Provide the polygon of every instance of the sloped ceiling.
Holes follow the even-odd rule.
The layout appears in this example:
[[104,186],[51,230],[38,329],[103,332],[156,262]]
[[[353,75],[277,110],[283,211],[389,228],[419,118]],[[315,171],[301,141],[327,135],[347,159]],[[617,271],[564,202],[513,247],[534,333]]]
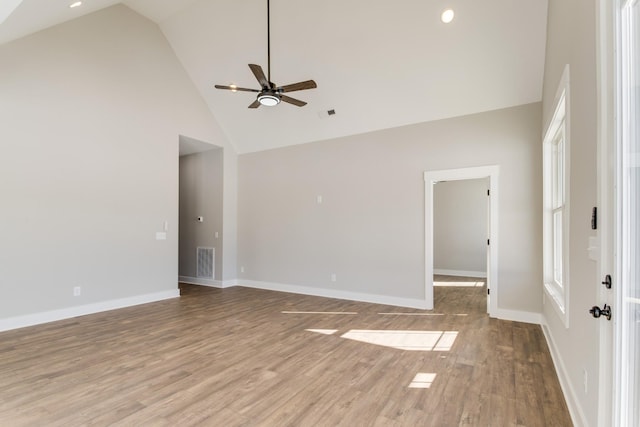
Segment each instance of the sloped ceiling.
[[[319,84],[317,89],[290,93],[309,104],[301,108],[283,103],[275,107],[246,108],[256,98],[254,93],[216,90],[213,84],[232,84],[252,88],[259,87],[247,64],[256,63],[267,69],[267,49],[266,0],[129,0],[122,3],[157,22],[199,91],[232,143],[240,153],[251,152],[520,105],[541,100],[546,36],[547,0],[271,0],[271,80],[279,86],[313,78]],[[70,0],[23,0],[0,26],[0,44],[120,2],[113,0],[86,0],[83,6],[69,10]],[[456,12],[451,25],[440,22],[440,13],[448,7]],[[331,108],[336,115],[326,115]]]

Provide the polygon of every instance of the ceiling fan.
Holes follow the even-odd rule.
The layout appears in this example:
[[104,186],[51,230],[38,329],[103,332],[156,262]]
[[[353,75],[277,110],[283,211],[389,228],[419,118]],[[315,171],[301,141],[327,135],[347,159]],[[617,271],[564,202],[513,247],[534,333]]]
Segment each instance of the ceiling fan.
[[256,100],[247,108],[257,108],[261,105],[268,106],[274,106],[278,104],[282,101],[301,107],[308,103],[285,95],[283,93],[316,88],[317,86],[314,80],[309,80],[282,86],[277,86],[271,81],[270,68],[270,0],[267,0],[267,21],[268,63],[267,77],[260,65],[249,64],[249,67],[260,84],[262,89],[257,89],[243,88],[232,85],[227,86],[223,85],[214,85],[218,89],[230,90],[234,92],[239,91],[253,92],[258,93]]

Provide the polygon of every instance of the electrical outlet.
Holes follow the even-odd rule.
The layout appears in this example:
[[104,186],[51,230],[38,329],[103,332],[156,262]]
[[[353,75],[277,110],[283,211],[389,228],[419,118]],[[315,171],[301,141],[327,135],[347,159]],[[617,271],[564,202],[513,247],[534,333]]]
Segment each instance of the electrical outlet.
[[243,266],[240,267],[240,272],[243,273],[245,272],[245,267]]
[[336,282],[337,281],[337,277],[336,273],[332,273],[331,276],[331,280],[332,282]]
[[75,286],[73,289],[73,296],[77,296],[76,297],[81,295],[81,287],[79,286]]

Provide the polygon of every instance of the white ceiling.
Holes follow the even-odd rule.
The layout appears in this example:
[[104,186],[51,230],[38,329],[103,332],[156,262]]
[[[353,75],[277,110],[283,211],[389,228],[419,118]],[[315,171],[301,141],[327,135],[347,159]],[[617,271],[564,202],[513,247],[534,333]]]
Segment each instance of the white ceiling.
[[[271,79],[279,86],[313,78],[318,83],[318,89],[290,93],[309,104],[301,108],[284,103],[272,108],[247,109],[256,96],[252,93],[223,91],[213,88],[213,84],[236,84],[243,87],[260,88],[246,64],[257,63],[267,70],[266,39],[266,0],[126,0],[124,4],[158,23],[193,81],[232,143],[240,153],[256,151],[520,105],[541,100],[546,36],[547,0],[271,0]],[[0,44],[120,2],[115,0],[86,0],[81,7],[69,9],[70,0],[23,0],[0,26]],[[440,22],[440,13],[450,6],[457,14],[449,25]],[[337,114],[329,117],[325,112],[334,108]],[[8,4],[19,0],[3,0]]]

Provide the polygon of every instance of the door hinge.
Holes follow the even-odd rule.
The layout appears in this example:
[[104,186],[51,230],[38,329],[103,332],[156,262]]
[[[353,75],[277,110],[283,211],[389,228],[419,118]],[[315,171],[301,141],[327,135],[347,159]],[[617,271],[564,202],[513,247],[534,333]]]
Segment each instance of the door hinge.
[[487,239],[487,245],[490,245],[490,239]]
[[490,196],[490,190],[487,190],[487,196]]
[[490,295],[490,290],[491,289],[487,288],[487,294]]

